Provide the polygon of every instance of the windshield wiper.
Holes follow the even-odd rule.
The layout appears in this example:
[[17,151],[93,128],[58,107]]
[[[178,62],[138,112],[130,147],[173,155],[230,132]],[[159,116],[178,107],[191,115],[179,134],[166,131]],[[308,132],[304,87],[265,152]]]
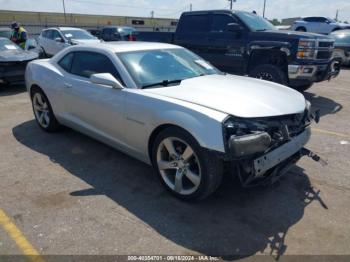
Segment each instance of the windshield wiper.
[[256,31],[260,32],[263,31],[267,31],[267,29],[257,29]]
[[142,86],[142,89],[149,88],[149,87],[162,86],[166,87],[171,84],[180,84],[182,80],[183,79],[179,79],[175,80],[164,80],[160,82],[155,83]]

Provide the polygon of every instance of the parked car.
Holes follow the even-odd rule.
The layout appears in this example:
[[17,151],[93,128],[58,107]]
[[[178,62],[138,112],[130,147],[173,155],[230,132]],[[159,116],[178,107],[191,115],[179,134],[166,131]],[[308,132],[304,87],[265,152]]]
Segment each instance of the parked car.
[[339,70],[332,58],[334,41],[331,37],[307,33],[278,30],[264,18],[249,12],[222,10],[216,11],[206,11],[186,12],[182,14],[175,33],[161,32],[143,32],[138,35],[138,40],[143,41],[165,42],[172,43],[188,48],[223,71],[240,75],[248,75],[252,77],[267,80],[289,86],[301,91],[306,90],[315,82],[327,80],[338,75]]
[[350,66],[350,30],[340,30],[335,32],[334,31],[331,35],[335,40],[335,44],[334,57],[340,59],[342,64],[348,66]]
[[101,39],[101,33],[102,33],[100,29],[88,29],[87,31],[92,35],[99,39]]
[[10,28],[4,27],[0,27],[0,37],[4,37],[10,39],[12,35],[12,29]]
[[52,56],[56,54],[63,49],[67,47],[72,45],[83,44],[91,43],[92,44],[100,43],[101,41],[92,35],[87,31],[83,29],[78,28],[66,27],[59,27],[55,28],[49,28],[42,31],[38,39],[38,43],[44,52],[45,56]]
[[68,48],[48,60],[38,60],[30,63],[26,72],[26,85],[32,101],[35,117],[38,124],[44,131],[51,132],[58,130],[61,124],[80,131],[114,147],[148,164],[153,165],[165,187],[177,197],[185,199],[202,199],[214,192],[220,184],[225,165],[247,186],[263,181],[275,180],[287,171],[303,154],[303,147],[310,138],[310,105],[300,93],[287,87],[266,81],[225,74],[195,54],[179,46],[157,43],[142,43],[114,42],[95,45],[81,45]]
[[28,62],[38,58],[38,54],[35,52],[27,51],[23,50],[18,46],[8,39],[9,38],[0,37],[0,84],[8,84],[20,82],[24,81],[25,68],[26,68]]
[[291,30],[299,31],[304,32],[310,32],[322,34],[329,34],[337,30],[346,29],[350,29],[350,24],[340,23],[333,19],[325,17],[307,17],[301,19],[294,22],[291,28]]
[[102,29],[101,34],[101,39],[105,41],[136,41],[136,38],[138,33],[136,29],[132,27],[122,26],[107,26]]

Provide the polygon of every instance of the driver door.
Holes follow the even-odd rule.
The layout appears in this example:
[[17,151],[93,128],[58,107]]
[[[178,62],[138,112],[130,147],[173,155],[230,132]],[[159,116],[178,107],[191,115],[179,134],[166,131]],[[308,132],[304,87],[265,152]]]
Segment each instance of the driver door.
[[215,14],[215,12],[212,16],[212,23],[209,35],[208,36],[209,52],[203,56],[205,59],[209,61],[215,66],[221,70],[225,72],[240,74],[244,71],[244,58],[245,48],[244,39],[245,39],[244,35],[247,31],[234,32],[230,32],[225,29],[229,23],[240,23],[236,18],[231,15],[219,13]]
[[105,54],[94,52],[79,51],[74,52],[69,72],[63,84],[63,99],[65,104],[66,118],[69,122],[83,131],[94,134],[101,138],[106,139],[120,145],[124,145],[125,137],[124,127],[125,125],[125,91],[106,86],[95,84],[90,81],[90,75],[97,73],[109,73],[122,82],[113,62]]

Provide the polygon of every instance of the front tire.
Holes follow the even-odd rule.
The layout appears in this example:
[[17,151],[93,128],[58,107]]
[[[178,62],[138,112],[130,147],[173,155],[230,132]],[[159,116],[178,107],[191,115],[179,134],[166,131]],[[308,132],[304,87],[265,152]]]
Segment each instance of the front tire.
[[202,148],[194,138],[187,132],[182,129],[175,127],[171,127],[164,130],[158,134],[153,145],[152,156],[153,165],[156,170],[161,181],[168,191],[180,199],[189,200],[197,200],[206,198],[214,192],[220,185],[222,178],[223,171],[222,162],[214,153]]
[[282,68],[269,64],[263,64],[257,66],[250,71],[249,76],[255,78],[273,82],[278,83],[283,85],[287,85],[288,81],[286,75],[281,69]]
[[32,106],[35,118],[37,123],[44,131],[49,132],[54,132],[59,130],[60,129],[60,125],[56,118],[54,114],[50,103],[47,97],[41,89],[37,87],[33,87],[31,94]]

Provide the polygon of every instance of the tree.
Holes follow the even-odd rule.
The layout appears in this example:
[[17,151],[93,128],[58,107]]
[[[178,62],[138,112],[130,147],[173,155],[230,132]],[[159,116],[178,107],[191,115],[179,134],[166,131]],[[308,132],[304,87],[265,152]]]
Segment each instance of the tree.
[[279,25],[281,25],[281,23],[278,19],[274,18],[273,20],[270,20],[271,23],[276,26]]

